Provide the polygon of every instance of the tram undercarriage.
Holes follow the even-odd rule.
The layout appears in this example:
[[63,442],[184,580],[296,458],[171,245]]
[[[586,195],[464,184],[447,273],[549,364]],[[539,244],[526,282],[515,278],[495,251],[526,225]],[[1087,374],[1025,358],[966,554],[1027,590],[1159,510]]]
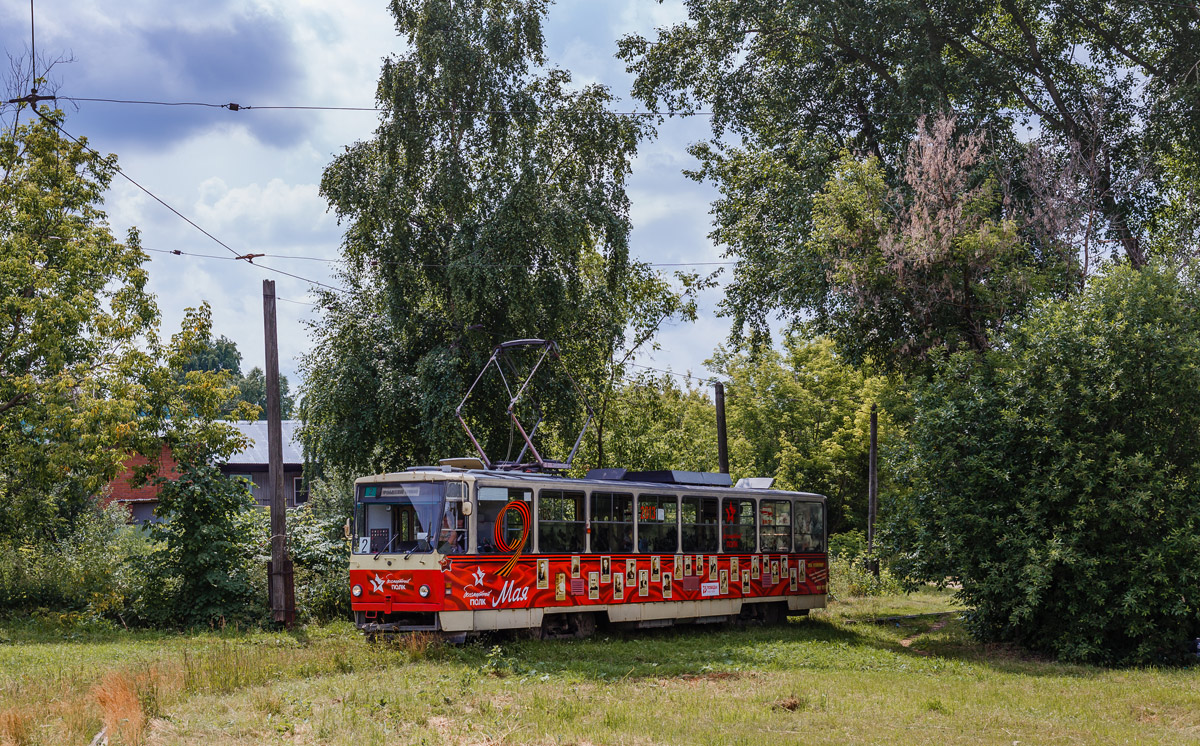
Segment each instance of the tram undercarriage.
[[590,637],[598,628],[633,630],[704,624],[780,624],[792,616],[806,616],[812,608],[825,606],[825,595],[754,600],[725,600],[690,602],[660,603],[580,609],[517,609],[413,613],[409,612],[380,613],[359,611],[355,613],[357,626],[372,640],[411,633],[436,632],[448,642],[460,642],[489,633],[510,631],[527,632],[537,639],[574,639]]

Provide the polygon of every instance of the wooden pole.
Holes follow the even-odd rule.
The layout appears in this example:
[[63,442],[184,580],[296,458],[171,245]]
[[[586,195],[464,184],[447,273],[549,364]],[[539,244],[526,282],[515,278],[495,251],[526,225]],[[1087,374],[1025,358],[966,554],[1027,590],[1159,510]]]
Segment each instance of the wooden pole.
[[715,392],[719,469],[720,473],[728,474],[729,470],[726,423],[724,387],[723,383],[718,382],[714,384]]
[[265,366],[268,433],[268,453],[270,488],[271,558],[269,570],[270,578],[269,594],[274,621],[283,623],[289,628],[293,625],[295,616],[292,566],[288,553],[286,535],[286,507],[283,479],[281,410],[280,403],[275,284],[273,280],[263,280],[265,349],[266,355]]
[[878,563],[875,557],[874,539],[877,510],[878,477],[877,472],[877,407],[874,403],[871,408],[870,424],[869,471],[868,494],[868,553],[873,571],[878,576]]

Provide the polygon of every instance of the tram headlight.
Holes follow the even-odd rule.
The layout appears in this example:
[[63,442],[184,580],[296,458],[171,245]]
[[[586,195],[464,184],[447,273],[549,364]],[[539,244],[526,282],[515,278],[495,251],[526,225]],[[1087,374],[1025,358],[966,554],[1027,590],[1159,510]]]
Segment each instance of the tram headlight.
[[419,589],[419,594],[423,599],[429,597],[430,589],[428,585],[422,585]]
[[352,589],[352,595],[355,597],[361,597],[363,593],[363,589],[361,585],[355,584]]

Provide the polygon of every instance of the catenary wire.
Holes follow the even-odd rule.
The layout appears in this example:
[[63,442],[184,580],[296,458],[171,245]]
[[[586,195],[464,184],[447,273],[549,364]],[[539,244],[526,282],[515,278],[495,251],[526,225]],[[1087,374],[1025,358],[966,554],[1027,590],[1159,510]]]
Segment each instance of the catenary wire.
[[[226,109],[234,112],[260,110],[327,111],[425,114],[470,114],[485,115],[535,113],[546,110],[532,109],[503,109],[404,108],[309,105],[245,105],[233,102],[223,104],[210,102],[145,100],[67,96],[53,96],[54,100],[80,102],[173,107],[192,107]],[[717,112],[704,110],[694,111],[607,111],[612,116],[674,118],[707,117],[718,116]],[[898,117],[914,117],[928,115],[928,111],[891,110],[887,111],[873,112],[871,116]],[[1200,6],[1195,6],[1147,0],[1148,3],[1161,5],[1200,9]],[[967,115],[980,113],[969,109],[952,109],[951,114]],[[1003,115],[1020,115],[1028,112],[1015,110],[993,112]],[[1200,112],[1199,108],[1187,108],[1179,112]]]
[[[213,255],[179,250],[171,250],[142,247],[142,251],[210,259],[235,261],[245,259],[240,256]],[[345,260],[341,258],[313,257],[314,256],[263,253],[254,255],[253,259],[311,260],[327,263],[339,263]],[[682,267],[728,265],[739,263],[735,260],[727,261],[691,262],[645,263],[645,266],[656,267]],[[377,264],[406,266],[418,266],[426,268],[445,268],[453,265],[443,263],[430,264],[426,263],[413,265],[406,262],[396,261],[376,261]],[[485,265],[472,265],[491,269],[527,267],[529,264],[487,264]],[[255,264],[252,259],[250,263]]]
[[[128,175],[117,165],[113,164],[114,170],[124,178],[164,207],[210,239],[227,250],[233,255],[232,259],[240,259],[249,255],[240,254],[227,244],[203,228]],[[34,107],[35,113],[75,143],[102,159],[103,155],[64,129],[61,124]],[[343,289],[335,287],[319,281],[313,280],[276,268],[265,265],[254,265],[262,269],[299,280],[337,292],[347,292]],[[253,264],[253,260],[248,263]]]

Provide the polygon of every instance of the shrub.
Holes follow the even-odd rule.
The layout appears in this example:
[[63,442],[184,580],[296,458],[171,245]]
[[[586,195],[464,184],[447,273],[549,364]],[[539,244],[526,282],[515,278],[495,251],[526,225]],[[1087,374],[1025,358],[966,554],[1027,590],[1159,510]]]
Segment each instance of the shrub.
[[930,580],[958,579],[973,631],[982,639],[1009,641],[1071,661],[1139,663],[1183,660],[1190,640],[1200,635],[1200,404],[1200,286],[1195,275],[1152,266],[1140,272],[1121,266],[1090,282],[1082,296],[1045,305],[988,356],[957,355],[936,360],[931,380],[916,388],[917,409],[906,466],[913,489],[907,503],[889,511],[900,519],[890,532],[910,572]]
[[244,482],[226,477],[215,466],[179,462],[177,480],[157,479],[160,500],[157,512],[165,520],[153,526],[153,535],[165,545],[152,559],[149,572],[153,578],[177,589],[173,597],[162,599],[178,622],[190,625],[217,625],[233,622],[245,623],[261,619],[251,579],[249,543],[245,528],[245,515],[253,510],[253,500]]
[[349,541],[344,535],[343,528],[353,509],[353,481],[347,477],[332,475],[313,481],[310,486],[311,498],[306,504],[288,513],[289,546],[295,568],[295,596],[298,614],[301,620],[323,622],[334,619],[351,617],[348,573],[350,549]]
[[92,618],[104,617],[124,621],[131,598],[137,595],[144,580],[133,568],[139,558],[150,550],[151,542],[141,529],[127,524],[128,510],[114,503],[104,507],[94,501],[88,509],[80,513],[70,534],[57,542],[41,541],[0,545],[0,610],[25,613],[38,609],[50,609],[62,613],[82,614]]
[[902,582],[887,567],[881,567],[878,578],[871,570],[866,554],[853,557],[844,554],[840,556],[830,556],[830,579],[829,592],[834,599],[857,597],[893,595],[903,593],[905,589]]
[[865,554],[867,550],[867,544],[865,534],[858,529],[831,535],[829,539],[829,552],[831,557],[853,559]]

